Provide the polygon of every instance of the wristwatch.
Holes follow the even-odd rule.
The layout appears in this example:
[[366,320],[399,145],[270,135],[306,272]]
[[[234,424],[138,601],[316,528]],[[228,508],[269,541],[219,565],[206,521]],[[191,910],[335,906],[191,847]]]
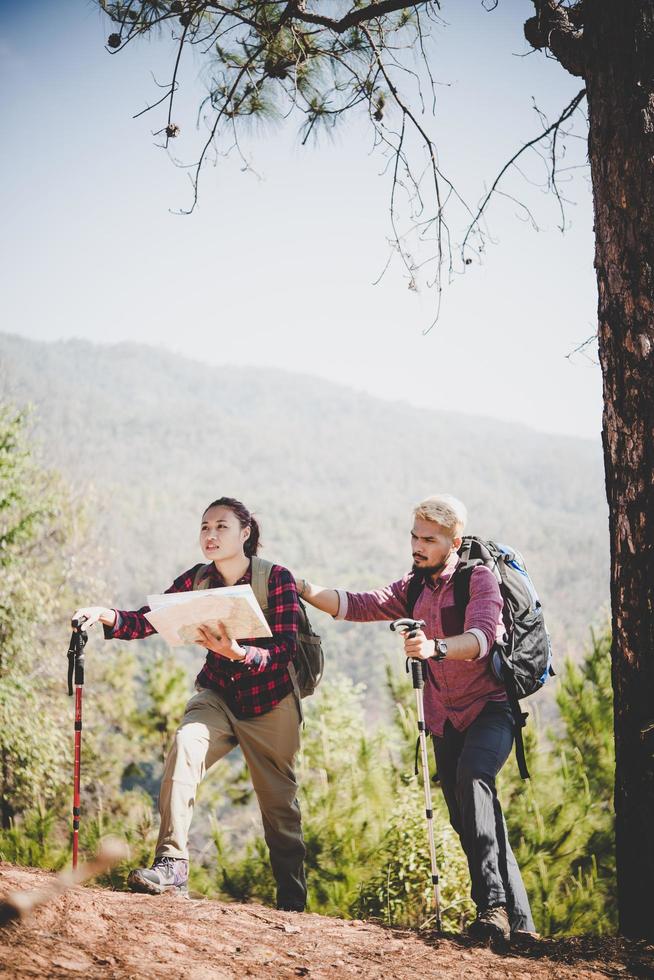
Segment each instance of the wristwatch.
[[448,650],[447,644],[445,640],[441,639],[434,639],[435,652],[432,659],[441,660],[446,658]]

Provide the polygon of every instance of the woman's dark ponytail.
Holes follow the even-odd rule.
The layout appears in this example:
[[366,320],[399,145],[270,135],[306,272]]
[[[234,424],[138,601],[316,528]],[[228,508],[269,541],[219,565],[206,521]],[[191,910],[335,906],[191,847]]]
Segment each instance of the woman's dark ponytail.
[[257,554],[259,545],[260,529],[257,521],[252,514],[249,518],[250,530],[250,535],[244,544],[244,552],[246,556],[251,557]]
[[248,510],[243,503],[233,498],[225,497],[221,497],[208,505],[204,513],[210,509],[216,507],[224,507],[230,509],[235,515],[239,521],[241,528],[250,527],[250,534],[244,543],[244,552],[247,557],[251,557],[257,554],[259,546],[260,536],[260,529],[257,521],[254,517]]

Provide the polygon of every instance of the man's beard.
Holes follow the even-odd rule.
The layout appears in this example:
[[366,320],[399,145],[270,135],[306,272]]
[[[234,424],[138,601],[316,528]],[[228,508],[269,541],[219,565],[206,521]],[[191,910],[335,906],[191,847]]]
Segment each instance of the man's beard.
[[425,578],[440,574],[447,564],[447,560],[446,560],[435,566],[427,566],[421,565],[419,566],[414,563],[411,570]]

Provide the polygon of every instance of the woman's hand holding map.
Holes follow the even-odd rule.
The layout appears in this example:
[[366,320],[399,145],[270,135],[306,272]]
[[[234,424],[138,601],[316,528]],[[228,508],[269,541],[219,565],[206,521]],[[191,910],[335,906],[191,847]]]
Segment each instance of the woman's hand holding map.
[[245,649],[240,646],[236,640],[230,638],[226,627],[223,621],[216,620],[217,632],[209,628],[208,624],[198,625],[197,630],[199,636],[194,642],[211,651],[230,660],[241,661],[245,659],[246,653]]

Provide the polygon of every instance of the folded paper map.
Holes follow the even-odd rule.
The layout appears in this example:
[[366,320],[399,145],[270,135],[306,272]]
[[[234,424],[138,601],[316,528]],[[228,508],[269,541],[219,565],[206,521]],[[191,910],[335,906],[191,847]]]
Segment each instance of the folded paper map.
[[173,646],[192,643],[200,639],[199,627],[202,626],[215,636],[219,636],[218,620],[225,625],[229,638],[239,640],[250,638],[270,637],[272,634],[250,584],[229,587],[147,596],[147,603],[151,608],[146,617],[164,639]]

